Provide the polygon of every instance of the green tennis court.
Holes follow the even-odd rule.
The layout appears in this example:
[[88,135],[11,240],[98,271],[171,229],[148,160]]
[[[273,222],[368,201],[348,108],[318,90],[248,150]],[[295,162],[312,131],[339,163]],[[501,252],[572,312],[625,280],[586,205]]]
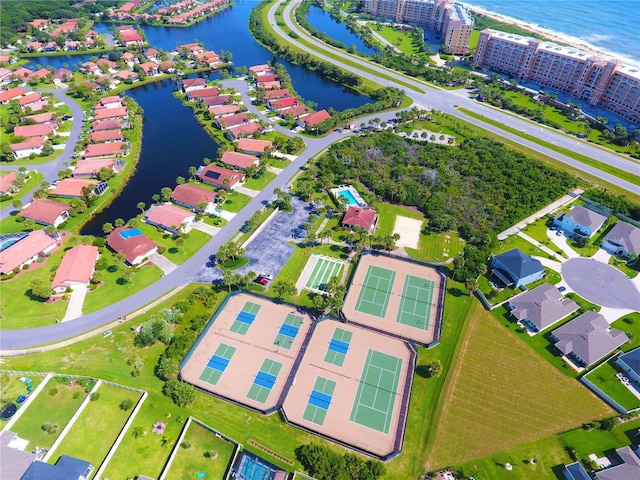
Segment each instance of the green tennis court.
[[231,324],[230,331],[241,335],[245,335],[253,322],[259,311],[261,307],[261,305],[250,302],[246,302],[241,312],[237,315],[236,320]]
[[396,273],[395,271],[386,269],[372,265],[369,265],[361,290],[355,305],[355,310],[385,319],[387,309],[393,286]]
[[351,421],[386,434],[389,432],[395,401],[396,393],[402,368],[402,359],[374,350],[369,349],[350,417]]
[[261,403],[265,403],[276,381],[278,375],[282,367],[282,363],[277,362],[269,359],[265,359],[250,388],[247,397],[253,400]]
[[341,367],[343,365],[353,334],[352,332],[338,328],[336,328],[333,337],[329,344],[327,352],[324,359],[325,362]]
[[435,290],[435,283],[431,280],[418,277],[406,274],[400,305],[396,321],[399,323],[424,330],[428,330],[434,290]]
[[326,285],[334,276],[339,276],[343,265],[340,261],[330,258],[317,255],[313,255],[317,257],[315,265],[304,287],[311,290],[325,291]]
[[273,344],[286,349],[290,349],[298,333],[300,327],[304,321],[303,317],[289,313],[285,319],[273,343]]
[[221,343],[216,350],[214,354],[207,364],[200,376],[199,379],[211,384],[216,385],[221,376],[235,352],[236,348],[232,346]]
[[322,377],[318,376],[315,383],[312,391],[309,397],[308,403],[303,414],[304,419],[319,425],[323,425],[333,394],[335,390],[336,382]]

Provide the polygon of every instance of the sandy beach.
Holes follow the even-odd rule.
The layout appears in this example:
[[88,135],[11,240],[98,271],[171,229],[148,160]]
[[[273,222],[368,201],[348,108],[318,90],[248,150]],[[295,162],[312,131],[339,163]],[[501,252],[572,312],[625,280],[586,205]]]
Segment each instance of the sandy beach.
[[556,43],[573,46],[582,50],[590,52],[600,56],[618,58],[626,63],[637,63],[627,58],[623,58],[618,55],[603,50],[579,38],[563,34],[559,32],[544,28],[538,25],[523,21],[504,15],[493,12],[484,8],[461,2],[468,10],[500,22],[515,25],[523,29],[544,37],[549,40]]

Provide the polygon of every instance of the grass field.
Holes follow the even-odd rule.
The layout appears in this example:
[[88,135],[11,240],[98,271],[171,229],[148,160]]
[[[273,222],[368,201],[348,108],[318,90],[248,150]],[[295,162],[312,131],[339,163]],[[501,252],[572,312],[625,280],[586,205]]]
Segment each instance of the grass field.
[[528,255],[533,256],[537,256],[552,259],[550,255],[521,237],[517,235],[511,235],[497,245],[498,246],[491,252],[495,254],[503,253],[514,248],[518,248]]
[[442,410],[428,456],[431,468],[440,467],[490,455],[503,450],[575,427],[585,422],[613,414],[611,410],[576,381],[564,376],[504,328],[476,302],[472,307],[468,323],[458,346],[458,354],[440,403]]
[[182,247],[178,247],[174,235],[164,231],[161,234],[156,227],[140,221],[138,228],[145,234],[159,245],[167,249],[163,255],[169,260],[174,263],[179,264],[183,263],[207,243],[212,237],[206,233],[193,229],[188,232],[185,237],[185,242]]
[[[48,383],[43,391],[30,404],[28,412],[22,415],[11,429],[22,438],[29,440],[29,450],[37,447],[50,448],[80,405],[86,396],[84,387],[77,385],[66,385],[58,382],[54,376]],[[59,425],[57,431],[51,435],[41,428],[46,423]],[[56,395],[52,396],[48,393],[53,387],[59,391]]]
[[90,402],[80,415],[74,425],[54,453],[51,459],[54,463],[63,454],[73,456],[88,461],[95,467],[94,475],[102,462],[130,414],[131,410],[125,411],[119,408],[120,403],[125,399],[129,399],[136,403],[140,397],[139,393],[104,384],[96,390],[100,395],[98,399]]
[[585,378],[593,383],[597,387],[611,397],[615,401],[623,407],[629,410],[636,408],[640,408],[640,400],[629,391],[616,376],[618,370],[613,366],[614,361],[609,361],[599,366],[587,374]]
[[180,447],[168,473],[168,478],[183,480],[188,480],[196,478],[196,474],[202,472],[206,473],[207,478],[222,479],[232,458],[235,445],[220,438],[216,437],[215,433],[192,421],[183,439],[183,444],[191,444],[190,448]]
[[369,25],[372,31],[378,34],[403,53],[410,56],[417,54],[422,53],[420,48],[416,43],[411,32],[399,30],[387,25],[383,25],[379,28],[374,25]]
[[275,174],[271,172],[266,172],[265,174],[257,178],[248,178],[243,186],[249,189],[260,191],[266,187],[272,180],[276,178]]
[[640,312],[634,312],[623,317],[615,321],[611,324],[611,327],[619,329],[625,332],[629,337],[631,341],[621,346],[621,350],[625,351],[629,351],[639,346],[640,346]]
[[616,425],[611,431],[601,430],[596,428],[589,430],[582,428],[569,431],[560,435],[561,441],[567,446],[574,448],[579,458],[584,458],[593,453],[599,456],[603,456],[605,452],[619,447],[636,443],[634,439],[635,434],[640,426],[640,419],[637,418],[630,421]]
[[[1,374],[0,392],[0,396],[3,403],[11,401],[14,402],[18,396],[28,393],[25,383],[20,382],[21,375],[15,375]],[[31,376],[31,382],[34,390],[44,379],[44,377],[36,376]]]
[[251,197],[237,192],[233,190],[227,194],[225,202],[222,205],[222,209],[229,212],[236,213],[243,209],[251,200]]
[[438,233],[431,233],[427,235],[420,234],[418,249],[405,247],[405,251],[413,258],[420,260],[432,262],[442,262],[454,258],[464,250],[465,242],[460,238],[456,232],[442,232]]

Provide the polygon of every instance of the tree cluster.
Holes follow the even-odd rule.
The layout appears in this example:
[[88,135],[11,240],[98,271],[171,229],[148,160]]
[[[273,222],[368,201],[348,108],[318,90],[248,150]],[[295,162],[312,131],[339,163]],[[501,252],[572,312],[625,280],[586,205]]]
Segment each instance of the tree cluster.
[[296,449],[296,456],[307,472],[317,480],[375,480],[385,473],[384,465],[380,462],[373,460],[364,460],[358,455],[351,453],[347,453],[341,455],[326,447],[312,443],[311,444],[303,445]]

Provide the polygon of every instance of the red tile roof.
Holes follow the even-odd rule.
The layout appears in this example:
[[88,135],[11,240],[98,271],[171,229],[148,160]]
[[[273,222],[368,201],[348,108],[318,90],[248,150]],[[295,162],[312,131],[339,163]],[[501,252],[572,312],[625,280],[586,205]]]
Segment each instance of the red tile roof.
[[52,290],[61,287],[71,287],[75,283],[81,283],[88,284],[91,279],[96,261],[99,255],[98,247],[89,245],[77,245],[67,251],[58,268],[52,284]]
[[369,230],[373,224],[375,220],[376,215],[376,211],[372,209],[365,209],[358,207],[350,206],[345,213],[342,222],[343,225],[353,226],[357,225],[365,229],[365,230]]
[[258,81],[261,83],[274,81],[279,80],[279,79],[278,75],[274,74],[265,74],[258,77]]
[[17,173],[15,170],[0,176],[0,194],[4,194],[4,193],[8,192],[9,188],[14,184],[17,177]]
[[282,88],[284,89],[278,89],[265,91],[264,93],[264,97],[266,100],[270,100],[282,98],[286,98],[290,96],[289,90],[286,88]]
[[284,112],[283,113],[287,115],[290,115],[296,118],[300,117],[300,116],[308,114],[309,112],[308,108],[304,105],[298,105],[289,109],[288,109]]
[[59,181],[56,187],[50,191],[51,195],[69,197],[82,197],[83,195],[82,189],[87,186],[91,186],[94,188],[100,182],[97,180],[73,178],[68,178]]
[[208,106],[213,106],[226,104],[232,96],[228,95],[218,95],[216,96],[210,96],[202,97],[201,100],[203,102]]
[[117,95],[113,95],[115,96],[108,96],[100,100],[100,104],[103,108],[109,104],[114,103],[122,104],[123,98]]
[[96,175],[102,168],[106,168],[113,169],[114,164],[114,160],[80,160],[73,169],[72,176],[81,176]]
[[13,151],[25,150],[27,149],[42,148],[46,140],[46,137],[42,136],[40,137],[31,137],[20,143],[16,144],[11,144],[10,147]]
[[95,111],[94,119],[97,120],[107,119],[114,118],[120,118],[127,117],[127,107],[115,107],[113,108],[106,108],[100,109]]
[[227,131],[232,137],[233,139],[237,139],[250,136],[257,132],[261,130],[261,126],[256,123],[248,123],[246,124],[231,128]]
[[192,99],[196,99],[211,96],[219,96],[219,89],[212,87],[208,87],[206,88],[191,90],[188,94]]
[[195,88],[196,89],[199,87],[205,88],[206,87],[206,83],[205,79],[201,78],[197,77],[199,78],[194,78],[186,79],[182,80],[183,89],[186,91],[186,90],[191,88],[191,89]]
[[220,126],[222,128],[228,128],[232,127],[246,123],[250,120],[248,116],[244,113],[238,113],[236,114],[227,116],[217,117],[216,121]]
[[[202,182],[218,187],[230,189],[238,182],[244,179],[245,175],[242,173],[215,165],[203,166],[198,175]],[[229,183],[225,184],[225,179],[229,179]]]
[[33,92],[32,92],[18,98],[18,102],[20,106],[25,106],[38,101],[42,99],[42,97],[39,93]]
[[[157,248],[157,244],[152,240],[143,234],[132,236],[126,236],[127,231],[135,230],[127,227],[117,227],[107,236],[107,243],[115,252],[123,254],[126,260],[131,264],[138,261],[154,252]],[[125,236],[120,235],[125,231]]]
[[242,169],[245,169],[259,162],[259,158],[255,156],[231,151],[226,151],[220,159],[221,162],[227,165]]
[[250,72],[259,73],[267,71],[271,71],[271,69],[270,65],[266,64],[260,64],[262,65],[257,65],[249,67]]
[[171,197],[174,202],[183,204],[195,208],[201,203],[212,203],[218,195],[216,192],[191,184],[185,184],[187,183],[176,186]]
[[97,143],[115,141],[121,141],[123,138],[121,130],[100,130],[102,131],[92,132],[89,138],[92,143]]
[[2,251],[0,251],[0,273],[5,274],[20,266],[27,261],[43,252],[56,244],[56,241],[45,233],[43,229],[30,232],[27,237],[24,238]]
[[240,106],[233,104],[226,104],[224,105],[215,105],[208,108],[208,111],[214,116],[230,114],[240,111]]
[[269,107],[276,110],[279,110],[296,106],[298,102],[297,98],[293,97],[271,100],[268,103]]
[[259,81],[257,85],[259,89],[264,90],[280,89],[281,85],[280,81],[275,81],[263,82]]
[[124,152],[124,147],[122,142],[111,142],[113,143],[93,144],[88,145],[84,154],[82,158],[96,158],[110,156],[115,156]]
[[93,132],[105,130],[111,130],[120,129],[123,125],[123,121],[120,117],[115,119],[110,119],[94,121],[91,126],[91,129]]
[[331,117],[331,115],[325,110],[321,110],[314,113],[306,117],[305,117],[300,120],[304,125],[315,125]]
[[35,125],[17,126],[14,129],[14,135],[18,137],[27,137],[25,138],[35,137],[46,136],[53,132],[54,128],[52,125],[46,124],[33,124]]
[[39,223],[50,225],[54,225],[57,219],[65,212],[69,212],[69,205],[51,200],[47,199],[34,199],[31,204],[19,212],[19,215],[25,218],[31,219]]
[[170,204],[154,205],[148,210],[146,217],[147,222],[163,226],[173,230],[173,226],[178,230],[183,223],[190,223],[194,217],[194,213]]
[[40,124],[55,121],[55,117],[54,119],[55,112],[47,112],[43,113],[26,116],[26,119],[33,120],[36,124]]
[[238,141],[237,147],[244,152],[255,152],[264,153],[265,149],[269,147],[273,146],[273,142],[264,140],[248,139],[242,139]]

